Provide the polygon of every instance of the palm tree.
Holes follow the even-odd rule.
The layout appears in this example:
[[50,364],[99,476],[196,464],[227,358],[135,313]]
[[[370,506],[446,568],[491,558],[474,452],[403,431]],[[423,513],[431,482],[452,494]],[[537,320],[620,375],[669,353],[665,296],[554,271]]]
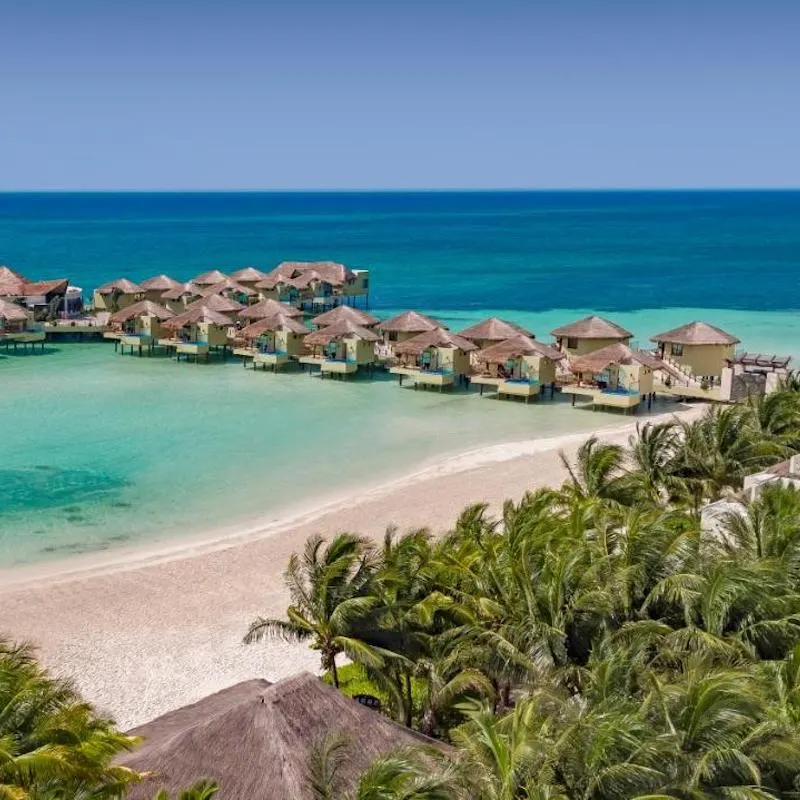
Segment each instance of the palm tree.
[[[215,782],[204,780],[185,790],[181,791],[176,800],[210,800],[217,792],[219,788]],[[171,800],[166,790],[161,790],[155,795],[154,800]]]
[[569,478],[564,487],[565,497],[569,499],[598,500],[620,500],[621,482],[624,453],[623,448],[617,445],[600,442],[596,437],[591,437],[578,449],[574,465],[562,452],[561,457],[562,463],[567,471]]
[[346,533],[338,534],[326,548],[322,537],[312,536],[308,540],[302,557],[292,554],[284,578],[292,600],[285,620],[261,617],[252,622],[243,640],[247,645],[273,636],[292,641],[311,641],[310,646],[320,652],[322,669],[331,674],[334,685],[338,688],[339,684],[336,656],[343,652],[351,659],[372,668],[382,667],[391,653],[365,643],[360,636],[359,626],[375,609],[377,599],[369,593],[375,570],[374,555],[366,540]]

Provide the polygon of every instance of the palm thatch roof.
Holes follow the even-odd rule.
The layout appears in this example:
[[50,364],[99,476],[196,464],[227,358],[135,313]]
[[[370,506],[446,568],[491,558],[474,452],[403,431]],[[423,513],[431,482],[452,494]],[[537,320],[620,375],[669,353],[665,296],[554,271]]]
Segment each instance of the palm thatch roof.
[[0,296],[20,296],[24,295],[24,286],[28,282],[26,278],[9,267],[5,266],[0,266]]
[[115,313],[110,316],[110,321],[116,323],[124,322],[142,316],[150,316],[163,321],[175,317],[175,312],[159,304],[149,300],[145,300],[133,304]]
[[330,733],[346,737],[348,744],[341,774],[347,790],[354,788],[358,777],[375,758],[406,746],[441,746],[349,698],[307,672],[270,685],[263,681],[248,681],[129,731],[145,740],[137,749],[121,757],[120,762],[133,769],[149,773],[149,777],[129,790],[128,800],[150,800],[158,789],[166,788],[172,794],[204,777],[218,782],[223,800],[311,800],[315,796],[309,784],[309,766],[314,748]]
[[551,346],[537,341],[521,334],[519,334],[506,340],[492,345],[482,350],[475,355],[479,362],[494,364],[502,364],[511,359],[523,356],[543,356],[555,361],[567,358],[565,354]]
[[626,340],[632,338],[633,334],[615,323],[595,315],[590,316],[551,331],[551,335],[558,338],[571,338],[588,340],[595,339],[613,339]]
[[427,316],[414,311],[406,311],[389,319],[379,323],[377,328],[384,332],[409,333],[421,333],[434,330],[438,328],[443,329],[447,329],[447,327]]
[[519,334],[531,336],[530,332],[515,324],[495,317],[490,317],[460,332],[460,336],[475,341],[504,341]]
[[212,270],[201,274],[194,278],[192,282],[200,286],[206,287],[218,283],[227,279],[227,275],[218,270]]
[[27,321],[27,314],[25,310],[17,304],[1,299],[0,300],[0,319],[8,321]]
[[257,296],[258,293],[253,289],[242,285],[229,277],[206,288],[202,291],[203,296],[209,296],[215,294],[222,294],[228,292],[240,294],[250,297]]
[[242,320],[248,319],[253,320],[262,319],[273,316],[277,314],[294,317],[303,317],[303,312],[296,308],[287,304],[281,303],[271,298],[267,298],[245,308],[239,315]]
[[227,314],[232,313],[237,313],[245,308],[241,303],[221,295],[213,294],[207,296],[203,296],[188,305],[185,309],[190,310],[203,307],[211,309],[218,312]]
[[223,327],[227,327],[233,324],[230,318],[222,313],[204,305],[196,305],[194,308],[188,309],[185,312],[165,321],[164,326],[173,329],[178,329],[188,325],[200,323],[210,323]]
[[571,371],[576,374],[581,373],[589,373],[596,374],[601,372],[611,365],[626,365],[639,364],[654,370],[663,369],[665,366],[663,362],[649,353],[639,350],[633,350],[623,343],[614,343],[589,354],[572,359],[570,363]]
[[328,261],[305,262],[295,261],[287,261],[281,263],[268,274],[268,278],[295,278],[306,272],[315,271],[321,279],[333,285],[341,285],[355,278],[355,274],[351,269],[340,263]]
[[162,299],[167,300],[178,300],[184,297],[199,297],[202,293],[202,288],[191,282],[180,284],[172,289],[165,291],[161,296]]
[[360,326],[369,327],[376,325],[379,321],[376,317],[349,306],[340,305],[330,311],[321,314],[315,317],[312,321],[312,325],[318,328],[330,326],[344,321],[348,321]]
[[139,285],[125,278],[121,278],[107,283],[99,287],[96,291],[101,295],[117,293],[126,294],[136,294],[143,293],[144,289]]
[[248,266],[232,273],[230,276],[234,281],[239,281],[254,282],[262,280],[268,276],[263,272],[251,266]]
[[694,321],[687,324],[653,336],[650,341],[660,343],[694,345],[731,345],[739,343],[739,339],[717,327],[701,321]]
[[238,332],[238,336],[247,340],[256,339],[265,332],[286,331],[301,335],[307,335],[312,332],[301,322],[295,318],[281,314],[275,314],[269,317],[260,319],[244,327]]
[[344,320],[337,323],[313,332],[306,337],[305,342],[309,345],[323,345],[346,338],[357,338],[367,342],[375,342],[381,339],[374,331],[357,324],[350,320]]
[[421,333],[395,346],[395,353],[399,355],[419,355],[430,347],[453,349],[458,349],[464,352],[469,352],[478,349],[475,344],[459,335],[451,333],[441,328],[437,328],[433,330]]
[[161,274],[144,280],[140,285],[143,290],[150,291],[164,291],[177,289],[183,285],[179,282],[165,274]]

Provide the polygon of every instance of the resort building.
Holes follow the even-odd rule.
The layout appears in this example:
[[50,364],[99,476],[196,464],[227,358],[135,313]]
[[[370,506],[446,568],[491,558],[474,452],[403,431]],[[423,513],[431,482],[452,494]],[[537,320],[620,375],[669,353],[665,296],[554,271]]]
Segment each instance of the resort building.
[[44,348],[45,332],[41,323],[33,323],[25,309],[13,302],[0,298],[0,343],[6,346],[13,345],[15,349],[21,344],[25,346],[40,343]]
[[191,282],[202,288],[206,288],[226,280],[229,276],[218,270],[211,270],[195,277]]
[[303,318],[303,312],[293,306],[279,302],[273,299],[264,299],[243,309],[239,314],[240,320],[252,321],[269,318],[278,314],[286,316]]
[[633,408],[643,401],[651,402],[654,391],[653,373],[664,368],[663,362],[649,353],[633,349],[619,342],[582,356],[573,358],[569,363],[576,382],[562,387],[562,394],[572,394],[573,406],[578,396],[591,401],[594,406],[608,406],[627,410]]
[[344,320],[338,323],[313,332],[306,337],[304,343],[311,351],[310,355],[299,358],[300,364],[318,366],[323,376],[327,374],[343,376],[355,374],[360,367],[371,366],[376,362],[375,343],[381,339],[374,331],[348,320]]
[[123,278],[104,284],[93,292],[93,303],[95,311],[107,311],[111,313],[121,310],[143,299],[146,291],[140,286],[127,279]]
[[407,311],[379,323],[376,328],[383,336],[380,355],[386,358],[394,357],[396,344],[406,341],[422,333],[430,332],[439,328],[446,330],[445,326],[433,319],[415,311]]
[[202,296],[188,305],[185,311],[191,311],[200,308],[207,308],[219,313],[227,315],[231,318],[238,317],[239,312],[243,311],[245,306],[235,300],[231,299],[219,294],[210,294],[206,296]]
[[298,303],[311,312],[320,311],[342,304],[356,305],[360,300],[364,305],[368,305],[369,281],[369,273],[365,270],[355,270],[334,262],[282,262],[261,281],[255,284],[255,288],[260,289],[264,298],[271,298],[285,302]]
[[253,358],[253,368],[260,366],[271,367],[275,371],[284,366],[291,360],[296,360],[307,353],[303,339],[312,332],[297,318],[277,313],[271,317],[259,320],[247,326],[239,331],[236,338],[241,344],[233,349],[234,354],[243,357],[245,367],[248,359]]
[[162,295],[167,291],[179,289],[183,284],[164,274],[152,277],[138,284],[144,292],[144,299],[157,303],[162,303],[163,299]]
[[199,305],[164,322],[164,327],[171,333],[169,337],[160,339],[158,343],[170,349],[174,349],[179,359],[181,355],[208,358],[211,349],[227,348],[231,343],[230,335],[233,324],[229,317],[207,306]]
[[174,312],[168,308],[149,300],[143,300],[112,314],[110,318],[111,330],[103,335],[107,338],[114,338],[118,340],[120,349],[123,353],[125,346],[129,347],[132,354],[136,349],[141,355],[144,349],[150,354],[156,342],[162,338],[170,336],[170,331],[163,325],[166,321],[172,319],[176,316]]
[[556,340],[556,347],[564,353],[571,357],[580,357],[617,343],[629,345],[633,335],[628,331],[615,323],[598,316],[592,315],[583,319],[556,329],[550,333]]
[[530,338],[534,338],[533,334],[514,323],[503,320],[496,317],[490,317],[460,332],[460,336],[473,342],[480,351],[494,344],[507,340],[521,334]]
[[736,344],[741,340],[717,327],[704,322],[695,321],[650,338],[657,344],[658,354],[664,361],[689,377],[701,380],[705,379],[711,384],[718,383],[728,360],[733,358]]
[[390,373],[398,376],[401,386],[405,377],[412,380],[415,386],[435,386],[442,390],[455,384],[464,382],[464,376],[471,374],[470,353],[477,349],[476,345],[459,335],[453,334],[440,327],[433,330],[421,333],[395,345],[395,363],[390,369]]
[[256,289],[255,284],[267,277],[267,274],[253,267],[246,267],[231,273],[230,278],[237,283],[250,289]]
[[330,311],[320,314],[313,319],[311,324],[316,328],[320,329],[345,322],[348,322],[361,327],[370,328],[376,327],[381,320],[365,312],[349,306],[338,306]]
[[214,295],[222,296],[229,299],[234,300],[244,306],[257,302],[259,295],[257,290],[242,285],[230,278],[224,280],[207,287],[202,290],[202,297],[208,297]]
[[789,459],[772,466],[761,472],[745,476],[743,483],[743,494],[749,502],[756,500],[766,486],[775,485],[789,486],[800,491],[800,455],[794,455]]
[[163,292],[159,301],[177,313],[181,313],[186,310],[187,306],[202,296],[202,289],[193,283],[189,282]]
[[484,386],[495,387],[499,397],[522,397],[527,401],[532,397],[539,396],[547,386],[553,394],[556,377],[556,364],[566,358],[565,354],[553,347],[539,342],[520,333],[506,340],[490,346],[475,355],[474,360],[477,366],[477,373],[472,376],[471,383],[480,385],[482,394]]
[[[0,265],[0,298],[24,307],[30,312],[33,320],[45,320],[54,318],[60,310],[66,310],[68,305],[67,300],[67,295],[69,291],[68,280],[64,278],[44,281],[31,281],[8,267]],[[79,305],[83,305],[81,297]]]

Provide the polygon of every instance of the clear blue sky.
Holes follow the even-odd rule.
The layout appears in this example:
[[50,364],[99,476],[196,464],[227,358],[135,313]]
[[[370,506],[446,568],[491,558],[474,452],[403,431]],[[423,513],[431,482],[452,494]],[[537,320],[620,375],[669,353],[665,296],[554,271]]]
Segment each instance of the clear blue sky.
[[402,0],[180,0],[0,0],[0,189],[394,188],[800,186],[800,0]]

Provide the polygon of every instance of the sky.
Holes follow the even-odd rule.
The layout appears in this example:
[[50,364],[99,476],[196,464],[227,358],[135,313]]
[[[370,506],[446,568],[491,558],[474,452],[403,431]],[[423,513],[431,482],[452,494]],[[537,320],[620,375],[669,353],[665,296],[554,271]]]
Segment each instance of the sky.
[[297,189],[764,187],[800,187],[800,0],[294,0],[0,0],[0,190]]

